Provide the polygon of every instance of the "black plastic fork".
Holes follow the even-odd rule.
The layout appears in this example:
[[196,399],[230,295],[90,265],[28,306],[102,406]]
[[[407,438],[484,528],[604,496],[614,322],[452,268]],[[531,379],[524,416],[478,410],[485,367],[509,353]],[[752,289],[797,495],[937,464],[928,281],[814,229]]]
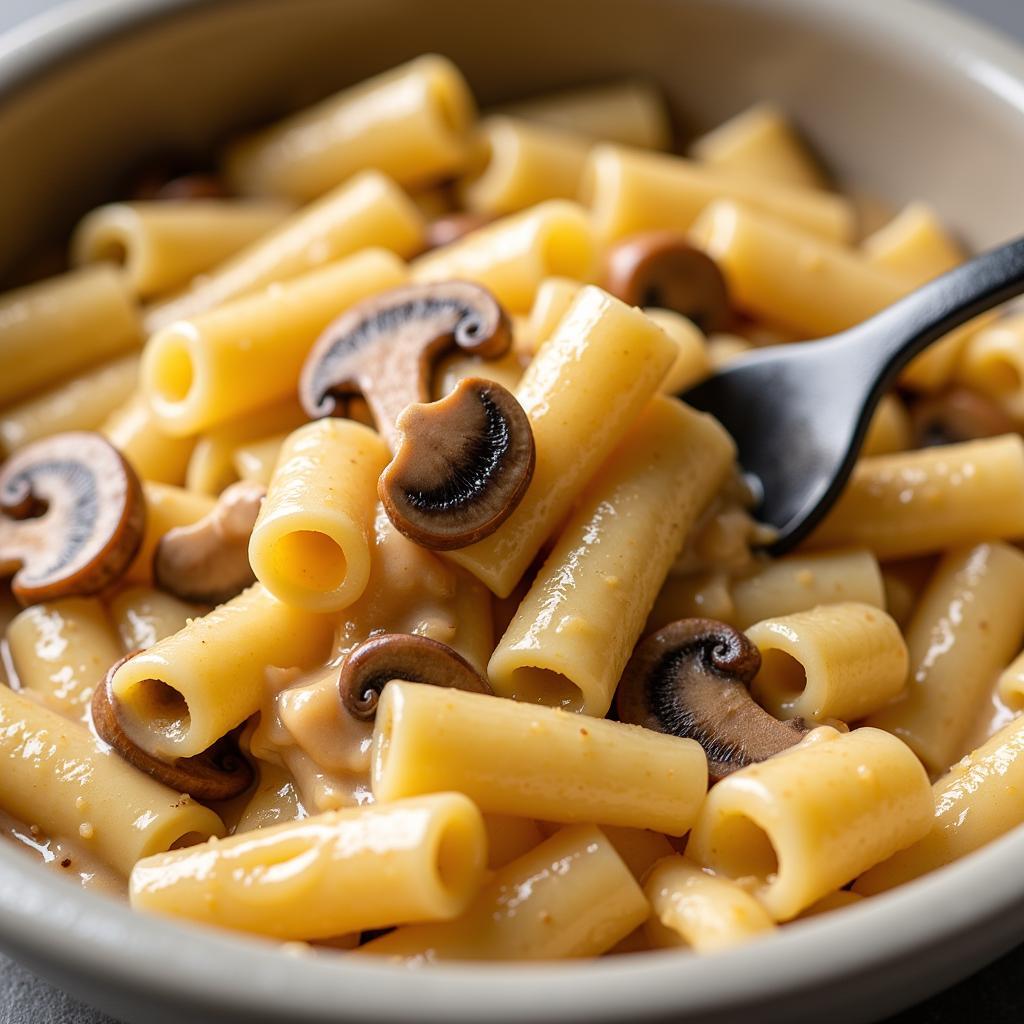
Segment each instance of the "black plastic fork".
[[835,502],[856,461],[874,409],[906,364],[917,354],[952,331],[995,306],[1024,293],[1024,237],[978,256],[932,281],[861,324],[825,339],[766,348],[743,357],[681,396],[688,403],[715,416],[736,440],[741,465],[761,494],[757,516],[779,532],[769,551],[778,554],[790,549],[811,532]]

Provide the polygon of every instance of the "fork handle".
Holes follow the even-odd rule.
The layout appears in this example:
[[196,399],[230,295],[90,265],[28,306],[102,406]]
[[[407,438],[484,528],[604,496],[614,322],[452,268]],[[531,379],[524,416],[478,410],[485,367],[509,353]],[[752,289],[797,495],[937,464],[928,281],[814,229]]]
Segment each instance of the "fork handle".
[[866,348],[873,348],[878,370],[878,391],[887,388],[911,359],[933,343],[967,322],[1001,304],[1024,293],[1024,236],[980,255],[935,279],[843,335],[863,353]]

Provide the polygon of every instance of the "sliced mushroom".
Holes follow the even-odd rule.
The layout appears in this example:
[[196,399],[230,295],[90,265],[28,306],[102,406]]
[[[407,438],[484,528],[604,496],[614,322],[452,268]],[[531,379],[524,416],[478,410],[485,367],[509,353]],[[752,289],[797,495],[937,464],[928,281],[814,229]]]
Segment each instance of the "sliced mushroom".
[[397,530],[421,546],[436,550],[449,550],[466,546],[494,532],[519,504],[531,480],[535,463],[535,445],[529,420],[513,394],[496,382],[477,378],[464,378],[448,396],[434,403],[409,405],[399,416],[397,426],[401,438],[395,456],[379,478],[378,492],[386,513]]
[[141,486],[134,471],[113,445],[98,433],[72,432],[52,436],[21,448],[0,467],[0,578],[13,575],[12,590],[20,602],[26,605],[65,596],[94,594],[118,579],[129,566],[141,543],[145,524],[145,506]]
[[688,244],[682,234],[665,230],[655,230],[629,236],[611,248],[606,256],[605,283],[607,290],[630,305],[671,309],[687,317],[706,333],[728,329],[733,319],[726,281],[716,262],[705,253]]
[[314,418],[344,413],[347,401],[360,393],[371,409],[378,429],[394,450],[397,416],[409,404],[428,401],[431,366],[438,356],[454,346],[487,359],[502,356],[512,343],[508,317],[488,290],[464,280],[403,286],[358,304],[331,324],[316,342],[305,363],[300,382],[300,398],[307,413]]
[[225,489],[210,512],[194,524],[169,530],[161,539],[155,551],[153,563],[154,579],[159,587],[186,601],[209,604],[220,604],[234,596],[256,580],[249,563],[248,545],[266,490],[262,484],[242,480]]
[[430,250],[448,245],[485,226],[491,222],[493,218],[481,213],[467,212],[461,212],[437,218],[428,225],[426,233],[426,250]]
[[638,645],[623,675],[615,700],[620,721],[698,741],[706,752],[711,780],[716,781],[750,763],[762,761],[799,741],[807,730],[802,720],[779,721],[755,703],[747,688],[760,668],[760,652],[744,634],[723,623],[708,619],[694,618],[676,621],[651,634]]
[[241,754],[233,737],[224,737],[201,754],[168,762],[157,758],[140,748],[129,739],[119,720],[117,702],[112,693],[110,683],[116,670],[139,651],[133,651],[111,666],[104,680],[94,691],[91,706],[93,725],[98,736],[112,747],[117,754],[134,767],[174,790],[204,801],[226,800],[239,795],[251,785],[254,775],[251,765]]
[[352,650],[343,663],[339,678],[339,690],[343,707],[357,720],[370,720],[374,718],[380,694],[389,681],[396,679],[487,694],[493,693],[486,679],[459,654],[447,645],[423,636],[410,634],[383,634],[371,638]]
[[916,444],[921,447],[929,447],[1000,435],[1015,432],[1016,427],[1009,415],[992,400],[966,388],[954,388],[942,394],[923,398],[914,405],[911,414]]

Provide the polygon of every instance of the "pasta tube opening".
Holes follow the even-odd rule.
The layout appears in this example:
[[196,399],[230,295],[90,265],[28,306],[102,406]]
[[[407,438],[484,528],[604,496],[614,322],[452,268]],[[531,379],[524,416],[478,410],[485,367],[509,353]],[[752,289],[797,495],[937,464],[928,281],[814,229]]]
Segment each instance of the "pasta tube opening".
[[792,703],[803,694],[807,685],[807,676],[805,666],[792,654],[777,648],[770,648],[761,651],[761,666],[758,676],[758,685],[760,693],[770,695],[773,705],[786,705]]
[[513,669],[509,675],[508,684],[509,692],[514,693],[517,700],[529,703],[534,703],[557,707],[573,711],[582,711],[586,701],[582,689],[566,676],[551,669],[529,666]]
[[780,857],[767,831],[750,817],[743,814],[734,814],[720,820],[716,827],[716,868],[730,878],[740,881],[751,880],[760,888],[773,883],[780,873]]
[[154,749],[160,739],[169,743],[179,742],[189,734],[192,724],[190,708],[186,696],[161,679],[151,678],[139,681],[122,700],[124,719],[122,725],[132,741],[144,749]]
[[282,531],[277,539],[268,545],[268,559],[281,581],[298,590],[310,589],[317,593],[327,592],[337,592],[344,582],[348,571],[348,560],[345,555],[344,542],[326,532],[309,529],[290,531]]
[[148,377],[151,382],[150,399],[161,417],[174,418],[196,403],[196,382],[197,378],[196,355],[187,335],[179,331],[168,331],[151,341],[146,354]]

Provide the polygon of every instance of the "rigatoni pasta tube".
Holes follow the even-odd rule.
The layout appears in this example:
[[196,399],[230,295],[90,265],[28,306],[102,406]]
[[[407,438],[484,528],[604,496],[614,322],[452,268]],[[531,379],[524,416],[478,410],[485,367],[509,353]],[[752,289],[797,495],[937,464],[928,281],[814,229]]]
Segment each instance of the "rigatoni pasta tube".
[[885,308],[910,290],[910,286],[831,239],[818,237],[762,211],[733,202],[717,201],[703,211],[690,233],[694,243],[717,261],[728,281],[734,302],[745,311],[807,337],[825,336],[849,328]]
[[867,549],[843,549],[834,551],[794,555],[755,563],[750,574],[733,580],[717,573],[668,578],[658,597],[646,628],[650,631],[677,619],[696,616],[716,618],[740,629],[773,615],[786,615],[822,605],[854,600],[884,609],[886,597],[878,561]]
[[486,815],[484,821],[487,836],[488,858],[488,867],[495,870],[501,868],[539,845],[546,838],[537,823],[529,819],[500,815]]
[[294,214],[283,224],[198,281],[182,294],[150,307],[144,320],[150,333],[177,320],[188,319],[233,300],[258,292],[273,284],[287,281],[370,247],[381,247],[407,259],[422,248],[426,223],[415,204],[391,179],[373,170],[360,175]]
[[232,464],[239,479],[268,486],[281,451],[289,434],[281,433],[240,445],[233,454]]
[[136,743],[160,757],[187,757],[201,752],[256,712],[263,703],[267,667],[311,667],[323,659],[331,639],[332,622],[328,618],[283,605],[257,584],[121,665],[112,678],[112,692],[121,705],[123,724]]
[[871,418],[861,450],[862,457],[905,451],[914,447],[912,422],[906,408],[902,401],[895,394],[886,394],[879,402]]
[[[963,262],[966,253],[944,228],[932,208],[925,203],[912,202],[895,217],[863,241],[861,250],[870,263],[900,277],[911,287],[918,287]],[[975,319],[929,347],[910,362],[900,375],[900,383],[914,390],[932,392],[939,390],[949,379],[967,340],[994,315],[989,313]]]
[[717,200],[733,200],[747,204],[808,234],[833,243],[846,243],[853,235],[853,213],[849,200],[817,190],[796,188],[739,174],[716,171],[679,157],[599,144],[590,151],[581,192],[584,200],[591,208],[598,237],[607,244],[630,234],[654,228],[687,231],[706,207]]
[[1024,710],[1024,653],[1017,656],[1001,673],[997,681],[997,693],[1002,702],[1014,711]]
[[162,429],[145,398],[139,391],[135,391],[122,406],[113,411],[101,425],[100,430],[130,463],[142,480],[172,485],[181,485],[185,480],[187,466],[195,444],[194,438],[171,436]]
[[256,577],[281,601],[316,611],[334,611],[348,606],[358,599],[367,585],[370,569],[370,550],[377,499],[377,480],[392,456],[387,445],[374,430],[350,420],[327,418],[307,424],[292,433],[285,442],[249,542],[249,559]]
[[234,458],[239,447],[272,434],[289,433],[308,421],[308,417],[295,397],[291,396],[285,400],[242,415],[210,429],[199,436],[189,460],[186,472],[186,486],[192,491],[216,496],[239,477]]
[[843,549],[809,554],[797,554],[769,562],[752,575],[736,580],[730,589],[734,612],[733,624],[742,629],[772,615],[786,615],[807,610],[816,606],[846,602],[857,602],[885,609],[885,596],[881,573],[877,559],[867,549]]
[[651,868],[660,860],[674,853],[674,848],[665,835],[648,830],[606,825],[602,826],[602,830],[636,879],[642,882]]
[[224,167],[229,181],[242,195],[281,196],[299,201],[312,200],[364,168],[375,168],[389,174],[404,185],[421,185],[458,172],[466,158],[469,128],[475,115],[475,103],[461,72],[448,59],[430,53],[352,87],[229,147]]
[[774,930],[775,923],[758,902],[741,887],[728,879],[716,877],[682,856],[674,855],[661,860],[649,874],[644,885],[644,891],[652,910],[652,919],[675,932],[686,946],[693,948],[698,953],[709,953],[735,947]]
[[735,445],[716,421],[670,398],[655,397],[589,485],[490,659],[487,672],[496,692],[516,699],[569,708],[602,718],[610,707],[616,686],[642,630],[657,593],[698,516],[719,489],[733,464]]
[[11,657],[21,688],[51,709],[70,719],[81,720],[86,717],[93,690],[122,654],[117,634],[101,602],[95,598],[69,597],[34,605],[21,612],[8,626],[6,637]]
[[108,265],[76,271],[0,295],[0,364],[5,368],[0,381],[0,405],[11,403],[60,379],[138,346],[142,339],[139,317],[123,275]]
[[1024,630],[1024,553],[1000,542],[950,551],[941,561],[920,598],[906,632],[910,658],[910,678],[905,698],[873,715],[869,723],[899,735],[933,772],[943,771],[962,753],[972,718],[985,699],[998,673],[1019,648]]
[[640,888],[606,836],[591,824],[561,829],[543,843],[499,870],[460,917],[450,922],[402,927],[361,947],[360,954],[385,956],[411,964],[425,964],[440,960],[549,960],[599,956],[642,923],[650,910]]
[[79,225],[72,239],[72,257],[77,266],[107,261],[120,266],[137,296],[149,298],[184,286],[197,275],[209,270],[266,234],[283,221],[290,211],[288,204],[213,200],[182,200],[108,204],[89,213]]
[[394,680],[386,686],[377,711],[373,744],[372,786],[376,799],[386,801],[425,793],[452,790],[465,793],[487,813],[507,814],[563,823],[590,822],[650,829],[680,836],[691,826],[707,787],[706,757],[696,742],[619,723],[490,696]]
[[962,263],[965,255],[958,243],[947,233],[933,209],[927,203],[913,202],[908,205],[895,217],[864,240],[861,247],[868,260],[877,266],[907,278],[915,287]]
[[69,838],[127,877],[136,861],[187,841],[199,841],[224,834],[223,824],[214,812],[138,771],[97,741],[85,726],[68,720],[5,686],[0,691],[0,808],[29,825],[36,825],[48,836]]
[[672,129],[664,97],[652,82],[628,79],[601,85],[542,94],[534,98],[502,105],[495,112],[524,119],[566,131],[574,132],[594,139],[642,148],[669,149],[672,139]]
[[551,200],[472,232],[464,238],[418,258],[411,264],[412,278],[417,281],[469,279],[487,287],[510,313],[527,313],[542,279],[554,275],[589,281],[596,270],[596,245],[588,214],[578,204],[564,200]]
[[184,629],[190,619],[199,617],[203,612],[197,606],[189,604],[168,593],[149,587],[126,587],[110,600],[110,611],[125,653],[147,649],[159,641]]
[[674,311],[655,307],[644,309],[644,313],[666,332],[677,346],[677,356],[661,385],[662,394],[679,395],[711,374],[711,366],[707,350],[705,337],[699,328],[688,318]]
[[746,109],[699,138],[690,147],[691,156],[706,166],[719,170],[802,188],[824,188],[825,182],[819,166],[783,112],[774,103],[762,102]]
[[515,212],[549,199],[574,199],[578,191],[590,143],[575,134],[513,118],[492,116],[483,120],[478,127],[478,145],[483,152],[484,165],[478,174],[466,178],[460,184],[460,195],[467,209],[489,214],[502,215]]
[[9,453],[24,445],[55,433],[95,429],[128,400],[137,385],[139,357],[133,353],[102,364],[48,390],[0,411],[0,451]]
[[1016,314],[995,323],[978,332],[966,342],[955,371],[958,380],[995,400],[1017,421],[1024,422],[1024,315]]
[[1017,434],[859,460],[840,499],[807,543],[818,549],[852,545],[869,547],[880,559],[903,558],[985,540],[1024,537],[1024,442]]
[[144,351],[141,369],[141,386],[162,429],[179,436],[193,434],[294,394],[302,364],[318,335],[335,317],[360,300],[403,283],[406,268],[398,257],[384,249],[369,249],[324,268],[186,320],[169,325],[151,337]]
[[549,536],[556,530],[598,466],[606,459],[658,387],[677,354],[673,342],[643,314],[592,286],[582,290],[552,335],[526,370],[515,395],[530,419],[536,450],[536,465],[529,488],[518,507],[491,536],[447,555],[483,581],[497,596],[507,597]]
[[478,891],[486,865],[486,836],[480,812],[466,797],[449,792],[388,804],[333,811],[149,858],[136,865],[129,880],[132,907],[281,939],[315,939],[402,923],[451,919],[461,913]]
[[[543,280],[537,290],[522,333],[526,335],[525,350],[532,355],[546,342],[572,304],[583,286],[580,282],[564,277],[550,277]],[[520,338],[516,337],[516,346],[520,348]]]
[[882,610],[867,604],[839,603],[763,620],[746,629],[747,635],[761,653],[761,668],[750,687],[755,699],[778,719],[798,717],[819,721],[827,719],[854,721],[882,708],[901,692],[906,682],[909,662],[907,648],[896,622]]
[[929,830],[934,812],[931,789],[925,770],[906,744],[879,729],[860,729],[844,735],[825,727],[813,731],[799,744],[763,762],[738,770],[712,788],[690,837],[686,853],[696,861],[731,879],[742,879],[773,918],[783,922],[874,865],[921,839]]
[[855,884],[855,892],[871,895],[890,889],[959,859],[1019,826],[1024,820],[1024,807],[1020,795],[1024,786],[1024,719],[1016,719],[1005,726],[984,744],[953,766],[934,786],[934,815],[930,831],[915,844],[868,871]]

